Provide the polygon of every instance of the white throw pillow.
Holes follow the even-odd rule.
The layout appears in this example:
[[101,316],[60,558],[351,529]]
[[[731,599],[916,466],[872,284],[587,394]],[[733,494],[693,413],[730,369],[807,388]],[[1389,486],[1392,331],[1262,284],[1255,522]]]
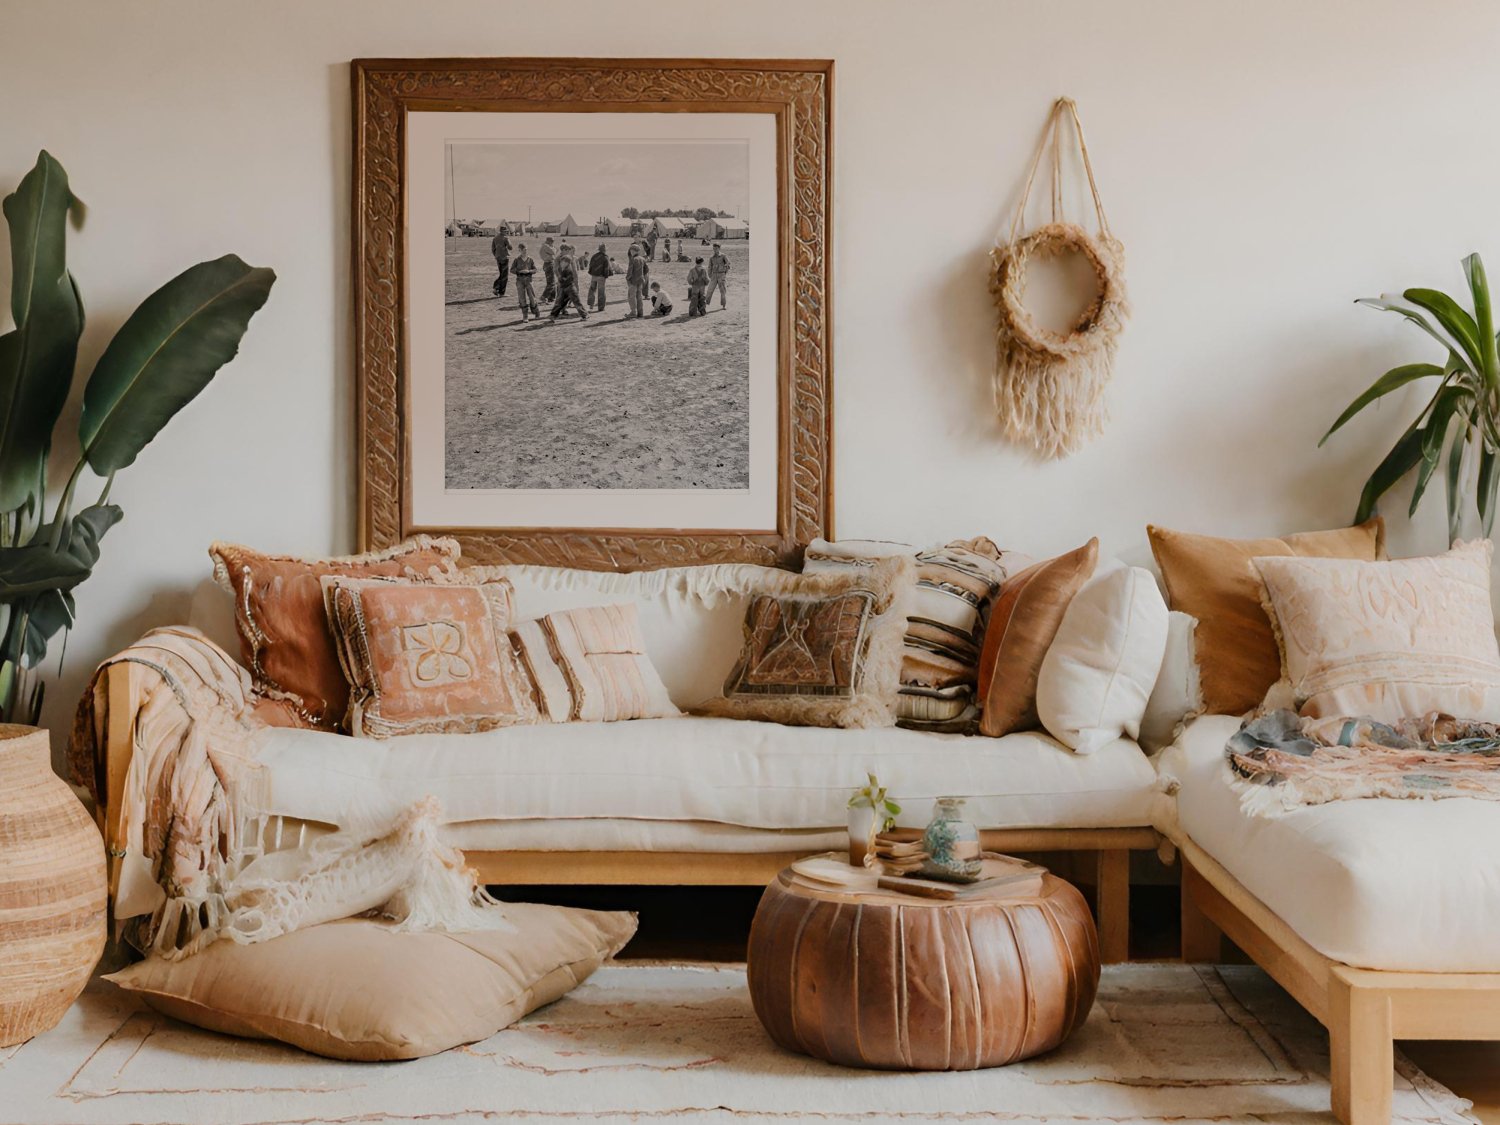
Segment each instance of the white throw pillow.
[[1041,665],[1037,688],[1037,711],[1043,725],[1052,736],[1079,753],[1091,753],[1121,737],[1138,738],[1143,714],[1162,664],[1168,636],[1168,611],[1152,576],[1141,568],[1119,566],[1095,575],[1075,596]]
[[1204,708],[1195,645],[1196,617],[1179,611],[1169,613],[1167,642],[1162,664],[1140,723],[1139,744],[1150,754],[1173,744],[1184,721],[1201,713]]

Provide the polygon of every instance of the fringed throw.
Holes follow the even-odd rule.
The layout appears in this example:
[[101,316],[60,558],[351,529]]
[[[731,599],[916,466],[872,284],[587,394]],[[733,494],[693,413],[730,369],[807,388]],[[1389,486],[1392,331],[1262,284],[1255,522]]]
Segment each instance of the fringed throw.
[[1389,725],[1366,718],[1305,719],[1290,710],[1277,710],[1251,719],[1229,740],[1225,752],[1232,782],[1239,791],[1243,809],[1252,815],[1276,817],[1294,809],[1337,801],[1370,798],[1435,799],[1457,797],[1500,800],[1500,725],[1459,719],[1435,713]]

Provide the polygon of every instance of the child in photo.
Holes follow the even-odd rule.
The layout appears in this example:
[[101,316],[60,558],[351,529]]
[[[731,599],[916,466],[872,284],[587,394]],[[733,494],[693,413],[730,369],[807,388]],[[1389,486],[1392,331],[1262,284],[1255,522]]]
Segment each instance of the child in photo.
[[687,275],[689,317],[703,316],[706,312],[707,299],[706,298],[709,281],[708,271],[704,267],[704,258],[698,257]]
[[659,282],[651,282],[650,286],[653,311],[652,316],[665,316],[671,313],[673,309],[673,302],[668,292],[664,290]]

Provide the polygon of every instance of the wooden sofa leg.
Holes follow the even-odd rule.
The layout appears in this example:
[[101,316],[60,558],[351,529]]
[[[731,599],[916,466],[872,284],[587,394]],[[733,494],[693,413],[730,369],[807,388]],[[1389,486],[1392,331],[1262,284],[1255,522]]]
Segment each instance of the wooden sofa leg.
[[1121,963],[1128,960],[1130,885],[1130,852],[1125,849],[1102,849],[1097,853],[1096,886],[1098,924],[1101,962],[1105,964]]
[[1355,985],[1336,968],[1329,979],[1328,1029],[1330,1036],[1332,1111],[1344,1125],[1389,1125],[1392,1099],[1393,1045],[1390,1000],[1384,993]]
[[1181,861],[1181,903],[1180,914],[1181,958],[1183,962],[1216,964],[1222,960],[1223,933],[1201,909],[1196,896],[1197,883],[1202,879],[1183,857]]

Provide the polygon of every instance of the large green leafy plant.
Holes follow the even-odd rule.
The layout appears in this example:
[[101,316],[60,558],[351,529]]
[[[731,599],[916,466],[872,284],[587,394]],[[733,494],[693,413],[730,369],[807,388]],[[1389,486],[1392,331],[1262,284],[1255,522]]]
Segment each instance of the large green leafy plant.
[[[47,470],[54,434],[73,385],[79,341],[86,320],[79,290],[65,264],[67,218],[82,214],[62,166],[46,151],[2,205],[11,243],[13,330],[0,336],[0,658],[0,720],[34,724],[42,704],[42,682],[29,673],[44,659],[50,641],[74,622],[74,590],[98,564],[102,538],[124,513],[107,499],[114,479],[235,354],[251,317],[266,301],[276,275],[268,268],[251,268],[233,254],[193,266],[147,297],[111,339],[85,382],[77,433],[78,457],[49,515]],[[75,510],[75,496],[85,468],[105,481],[97,501]]]
[[1462,260],[1473,311],[1439,290],[1416,288],[1356,302],[1403,316],[1439,343],[1448,355],[1444,364],[1411,363],[1390,369],[1348,406],[1323,438],[1319,445],[1368,405],[1413,382],[1430,378],[1439,380],[1436,389],[1364,485],[1355,519],[1359,523],[1373,515],[1380,498],[1409,472],[1417,472],[1408,512],[1413,515],[1439,465],[1444,466],[1450,543],[1458,538],[1470,490],[1486,537],[1492,532],[1500,477],[1500,436],[1500,360],[1490,295],[1481,257],[1475,252]]

